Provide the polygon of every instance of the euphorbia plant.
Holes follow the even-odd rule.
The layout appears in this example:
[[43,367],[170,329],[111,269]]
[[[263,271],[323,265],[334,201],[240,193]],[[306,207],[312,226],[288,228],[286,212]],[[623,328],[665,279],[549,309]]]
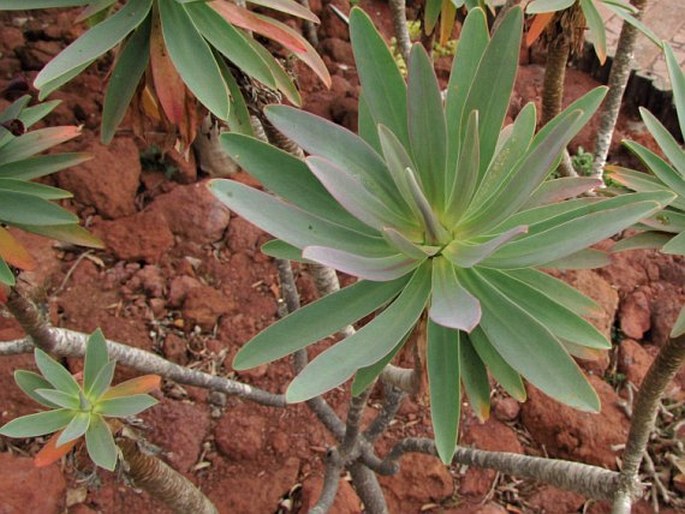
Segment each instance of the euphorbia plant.
[[45,466],[55,461],[70,451],[84,434],[88,453],[94,464],[109,470],[114,470],[118,459],[118,451],[107,418],[117,418],[135,415],[157,403],[155,399],[146,393],[159,388],[160,376],[148,375],[129,380],[111,387],[116,361],[109,359],[104,335],[98,330],[90,336],[87,345],[83,375],[81,384],[62,366],[39,348],[35,348],[35,362],[42,374],[17,369],[14,375],[17,385],[30,397],[50,410],[17,418],[0,427],[0,435],[25,438],[45,435],[57,431],[35,457],[35,465]]
[[460,380],[476,412],[488,415],[489,389],[486,369],[517,400],[526,398],[521,376],[554,398],[579,409],[597,411],[600,401],[571,356],[590,357],[611,344],[580,315],[591,314],[598,306],[572,288],[537,269],[602,263],[602,255],[587,247],[652,214],[674,198],[671,192],[636,193],[609,199],[572,197],[598,184],[593,178],[545,180],[566,144],[592,115],[606,92],[602,87],[584,95],[534,136],[536,117],[534,104],[526,105],[514,123],[502,129],[513,85],[522,30],[522,11],[513,8],[490,40],[483,10],[473,8],[465,21],[444,104],[429,57],[419,45],[412,49],[406,85],[391,55],[369,18],[357,8],[350,15],[351,38],[362,87],[359,136],[316,116],[285,106],[267,107],[268,120],[312,155],[304,163],[252,138],[236,134],[222,135],[225,150],[278,197],[224,179],[211,182],[211,190],[229,207],[281,240],[267,245],[267,253],[326,264],[363,279],[284,318],[251,340],[237,355],[233,365],[239,370],[277,359],[329,335],[375,311],[380,311],[371,322],[318,356],[291,382],[285,397],[293,402],[306,400],[330,390],[355,375],[352,394],[359,394],[381,372],[427,311],[427,364],[436,443],[443,461],[449,462],[455,449],[460,405]]

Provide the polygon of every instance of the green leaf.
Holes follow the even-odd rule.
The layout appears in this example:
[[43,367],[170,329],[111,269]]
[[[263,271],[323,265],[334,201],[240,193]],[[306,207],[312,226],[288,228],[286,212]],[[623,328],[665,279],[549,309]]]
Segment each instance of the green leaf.
[[483,269],[480,274],[504,295],[544,326],[558,338],[583,346],[600,349],[611,349],[611,343],[595,327],[549,296],[530,286],[507,273],[494,270]]
[[357,70],[367,104],[376,124],[384,124],[393,131],[405,146],[409,147],[409,141],[407,119],[407,94],[405,82],[390,51],[368,15],[358,8],[353,8],[350,13],[350,37]]
[[77,223],[78,219],[74,214],[50,202],[29,194],[4,191],[0,190],[0,220],[9,224],[44,225],[57,225],[73,223]]
[[48,402],[55,404],[59,408],[64,408],[72,410],[78,410],[80,406],[79,396],[71,393],[67,393],[57,389],[53,389],[50,385],[48,388],[36,389],[34,392]]
[[444,186],[447,192],[443,219],[448,227],[454,227],[471,202],[479,180],[480,155],[478,111],[473,110],[470,114],[466,126],[463,145],[459,155],[458,163],[454,170],[447,170],[445,175],[446,181]]
[[304,262],[311,263],[308,261],[302,257],[302,250],[285,242],[278,239],[273,239],[262,245],[260,249],[262,253],[268,256],[281,259],[291,260],[297,262]]
[[435,443],[438,455],[444,464],[449,465],[454,455],[458,434],[461,402],[460,379],[460,332],[436,324],[429,320],[427,326],[427,366],[430,394],[431,418],[435,435]]
[[462,141],[464,136],[467,119],[472,110],[479,111],[480,145],[480,173],[481,179],[492,158],[497,142],[498,135],[504,121],[518,66],[518,57],[522,34],[523,15],[520,7],[515,7],[508,11],[498,29],[494,34],[483,55],[475,75],[465,103],[461,121],[462,125]]
[[599,410],[599,400],[595,392],[577,365],[552,333],[474,270],[464,270],[463,276],[467,287],[480,299],[483,310],[480,326],[492,345],[508,364],[534,385],[550,396],[572,407],[582,410],[595,412]]
[[107,417],[122,417],[133,416],[159,403],[156,399],[149,395],[145,394],[138,394],[126,397],[103,400],[98,402],[95,411]]
[[477,327],[468,337],[482,362],[486,365],[492,375],[495,379],[505,390],[508,394],[518,401],[522,402],[526,400],[527,394],[526,390],[520,375],[510,366],[494,348],[481,328]]
[[0,191],[12,193],[21,193],[25,194],[46,200],[55,200],[69,198],[73,196],[70,192],[60,189],[42,184],[35,183],[11,178],[0,178]]
[[310,246],[327,246],[368,256],[387,255],[389,246],[382,238],[368,236],[329,222],[267,194],[233,181],[225,180],[212,180],[209,184],[210,189],[220,201],[255,225],[288,243],[299,248]]
[[79,75],[93,63],[95,59],[86,62],[67,72],[53,79],[46,82],[39,91],[38,100],[42,101],[53,92]]
[[461,378],[472,409],[481,422],[489,418],[490,411],[490,386],[487,371],[484,363],[474,349],[469,337],[465,333],[460,333],[460,340],[459,351]]
[[307,20],[311,21],[314,23],[319,23],[319,18],[309,10],[293,0],[249,0],[249,3],[262,6]]
[[382,372],[386,366],[390,363],[397,353],[404,345],[411,334],[410,332],[408,335],[401,339],[392,351],[371,366],[361,368],[355,373],[351,388],[351,392],[353,396],[360,396],[367,388],[372,386],[373,383]]
[[408,66],[408,89],[407,94],[408,126],[411,149],[417,168],[417,175],[420,179],[424,191],[431,204],[441,209],[445,201],[444,185],[446,149],[446,125],[439,85],[430,58],[421,44],[415,44],[411,51]]
[[51,408],[60,408],[56,403],[47,400],[42,396],[34,391],[38,389],[47,389],[53,387],[45,378],[38,374],[33,372],[22,370],[16,370],[14,373],[14,379],[20,389],[35,401],[44,406]]
[[91,402],[96,402],[109,388],[113,379],[115,367],[116,367],[116,361],[112,360],[108,360],[100,369],[96,376],[94,378],[90,390],[86,391],[86,395]]
[[600,250],[596,250],[591,248],[587,248],[558,259],[545,263],[545,267],[557,269],[569,270],[588,269],[594,269],[603,267],[609,265],[611,261],[608,254]]
[[29,128],[53,111],[61,102],[61,100],[52,100],[54,101],[45,102],[23,109],[18,117],[24,124],[25,128]]
[[393,299],[407,283],[408,278],[404,277],[395,281],[379,283],[375,282],[361,281],[322,298],[288,315],[270,326],[256,336],[240,349],[233,363],[233,367],[237,370],[248,369],[280,358],[307,346],[336,332],[371,313]]
[[431,305],[429,311],[429,316],[432,321],[444,327],[462,330],[469,332],[480,322],[481,310],[478,300],[462,286],[457,277],[454,266],[444,257],[433,258]]
[[424,12],[424,29],[426,34],[432,34],[434,30],[436,24],[441,12],[443,0],[427,0],[425,5]]
[[602,185],[601,179],[590,177],[562,177],[562,178],[547,180],[534,192],[526,203],[520,208],[523,210],[531,209],[536,207],[577,197],[583,193]]
[[103,248],[104,246],[102,242],[82,227],[74,223],[60,225],[41,226],[20,224],[13,225],[23,230],[73,244],[95,248]]
[[14,419],[0,428],[0,434],[9,437],[20,438],[41,436],[52,433],[65,427],[70,422],[74,415],[72,411],[65,409],[57,409],[24,416]]
[[626,22],[637,29],[659,47],[663,49],[664,41],[653,31],[639,19],[631,14],[631,11],[626,9],[617,7],[614,2],[605,1],[603,3],[607,8],[620,17]]
[[263,84],[276,89],[276,82],[270,68],[261,56],[246,39],[244,35],[229,23],[216,11],[204,2],[197,2],[186,5],[187,11],[199,31],[212,46],[243,71]]
[[685,74],[680,66],[671,46],[667,42],[664,45],[664,53],[673,93],[673,98],[678,116],[679,123],[681,134],[685,138]]
[[413,328],[423,311],[430,292],[430,263],[425,263],[414,272],[411,279],[395,301],[373,320],[351,336],[336,344],[315,358],[291,383],[286,392],[286,400],[291,403],[305,401],[321,394],[341,384],[353,375],[358,369],[372,365],[392,351],[400,340]]
[[659,249],[671,239],[671,235],[659,232],[649,232],[643,232],[631,237],[626,238],[619,241],[611,247],[611,252],[614,253],[637,249]]
[[685,180],[685,152],[682,148],[670,133],[653,114],[641,107],[640,111],[643,121],[665,155],[673,165],[677,172],[680,174],[681,180]]
[[61,7],[84,6],[89,4],[92,0],[22,0],[19,2],[16,0],[0,0],[0,10],[19,10],[40,9],[44,9]]
[[357,132],[359,136],[377,152],[380,154],[382,150],[378,136],[377,125],[371,114],[367,101],[365,99],[363,91],[360,90],[358,102],[358,128]]
[[574,4],[576,0],[535,0],[529,3],[526,9],[526,13],[531,14],[560,11],[570,7]]
[[329,121],[306,112],[282,105],[272,105],[265,109],[266,116],[276,128],[297,143],[306,151],[314,155],[327,159],[361,181],[368,190],[377,195],[380,200],[400,216],[410,210],[398,196],[398,191],[389,177],[389,172],[380,156],[360,138],[350,131]]
[[679,337],[685,334],[685,306],[681,308],[681,309],[677,319],[674,325],[670,334],[670,337],[673,338]]
[[0,161],[4,165],[18,161],[24,160],[52,147],[81,135],[80,127],[67,126],[45,128],[29,132],[17,137],[7,144],[0,148]]
[[662,252],[668,254],[685,255],[685,232],[681,232],[681,233],[674,237],[666,244],[662,248]]
[[14,275],[12,271],[4,260],[0,257],[0,283],[5,284],[10,286],[14,286],[16,282]]
[[84,361],[83,380],[83,388],[86,395],[89,396],[98,375],[105,366],[109,363],[109,359],[105,337],[101,330],[97,329],[94,333],[89,336],[86,348],[86,352]]
[[36,364],[43,375],[55,388],[67,393],[77,396],[79,394],[80,388],[78,384],[71,374],[60,364],[46,353],[37,347],[34,352],[35,360]]
[[80,412],[75,415],[70,422],[62,432],[58,438],[55,446],[58,447],[63,445],[80,437],[85,434],[90,424],[91,414],[87,412]]
[[120,42],[131,32],[142,23],[150,11],[152,4],[152,0],[140,0],[135,2],[128,2],[117,12],[89,30],[66,48],[44,67],[35,79],[34,84],[37,89],[43,89],[48,83],[66,75],[93,61],[103,54],[110,50]]
[[13,162],[0,164],[0,175],[6,178],[11,178],[23,180],[29,180],[42,177],[72,166],[75,166],[92,158],[91,155],[84,153],[63,153],[61,154],[39,156]]
[[442,254],[457,267],[464,268],[472,267],[478,264],[497,251],[497,249],[506,244],[512,239],[527,232],[527,226],[523,225],[511,229],[486,241],[478,243],[472,242],[462,242],[458,238],[444,248]]
[[306,259],[331,267],[350,275],[363,279],[382,282],[395,280],[410,273],[424,260],[412,258],[402,253],[396,253],[379,257],[366,257],[328,247],[310,246],[304,248],[302,256]]
[[450,171],[456,169],[461,146],[460,142],[462,129],[461,122],[464,112],[466,99],[474,79],[478,67],[489,41],[489,35],[485,13],[480,9],[474,9],[469,11],[462,28],[456,54],[453,61],[446,96],[445,107],[447,126],[448,157],[446,164],[446,170]]
[[600,62],[602,65],[606,60],[607,54],[606,31],[602,17],[594,4],[592,0],[579,0],[581,8],[587,22],[589,29],[588,36],[594,45],[595,51]]
[[104,144],[109,144],[113,139],[116,129],[123,119],[130,103],[137,89],[141,79],[148,65],[150,54],[150,42],[151,14],[144,21],[124,44],[113,67],[105,95],[103,107],[101,127],[101,139]]
[[220,119],[226,120],[229,113],[229,92],[218,65],[209,46],[197,30],[184,6],[179,4],[173,0],[158,0],[163,37],[171,60],[185,83],[202,104]]
[[86,441],[88,454],[94,463],[99,466],[111,471],[115,469],[118,456],[118,452],[110,430],[102,416],[96,415],[91,418],[90,425],[86,433]]
[[250,136],[254,135],[251,118],[245,99],[235,78],[231,72],[223,58],[217,58],[217,62],[221,71],[222,76],[229,90],[229,101],[230,105],[229,114],[227,120],[229,129],[233,132]]

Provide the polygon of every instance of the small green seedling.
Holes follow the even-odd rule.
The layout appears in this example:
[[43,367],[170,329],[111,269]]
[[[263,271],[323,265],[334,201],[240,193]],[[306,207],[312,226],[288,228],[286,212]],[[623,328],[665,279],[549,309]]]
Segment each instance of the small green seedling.
[[118,457],[118,451],[110,428],[105,418],[117,418],[135,415],[156,404],[157,400],[146,393],[159,388],[160,376],[148,375],[129,380],[110,388],[114,373],[116,362],[108,357],[105,339],[101,331],[97,330],[90,336],[87,345],[82,385],[60,364],[39,348],[35,350],[35,361],[42,375],[24,370],[16,370],[14,375],[17,385],[30,397],[50,410],[17,418],[0,428],[0,435],[19,438],[42,436],[57,431],[36,456],[34,461],[37,467],[48,466],[70,451],[81,436],[85,435],[88,454],[95,464],[108,470],[114,470]]

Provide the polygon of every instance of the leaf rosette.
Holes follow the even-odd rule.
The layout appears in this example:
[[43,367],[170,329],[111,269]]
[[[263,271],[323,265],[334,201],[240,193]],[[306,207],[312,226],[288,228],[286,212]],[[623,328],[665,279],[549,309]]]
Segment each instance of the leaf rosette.
[[421,46],[412,48],[406,85],[382,38],[364,12],[356,8],[350,14],[351,39],[362,89],[359,104],[359,135],[313,115],[285,106],[269,106],[266,114],[275,127],[311,154],[304,162],[255,139],[237,134],[222,135],[224,148],[245,169],[259,179],[272,195],[230,180],[213,180],[209,186],[216,196],[237,213],[277,238],[262,249],[270,255],[320,263],[360,278],[358,282],[310,304],[276,322],[245,345],[235,358],[234,367],[241,370],[280,358],[317,341],[376,311],[376,316],[356,332],[317,356],[291,383],[285,395],[291,403],[311,399],[355,377],[351,392],[356,395],[373,382],[427,312],[427,363],[434,428],[440,457],[448,463],[455,452],[462,384],[475,411],[485,417],[489,409],[488,371],[515,399],[526,399],[523,377],[555,399],[579,409],[597,411],[600,401],[571,355],[590,359],[611,344],[582,316],[593,316],[599,306],[569,286],[536,268],[602,266],[607,256],[587,247],[652,214],[674,198],[671,192],[635,193],[611,199],[575,196],[600,184],[592,178],[567,178],[545,181],[560,159],[561,151],[592,115],[606,92],[599,87],[574,102],[535,135],[536,115],[534,104],[525,105],[514,122],[503,128],[517,67],[522,30],[522,10],[513,8],[490,39],[483,10],[471,9],[463,26],[444,102],[429,58]]
[[156,375],[147,375],[132,379],[111,387],[116,361],[109,359],[105,339],[101,331],[97,330],[90,336],[87,344],[82,385],[64,367],[39,348],[35,349],[35,360],[41,374],[23,370],[15,370],[14,377],[20,389],[39,404],[52,409],[12,420],[0,428],[0,435],[20,438],[40,436],[56,432],[36,455],[34,461],[37,467],[47,466],[68,453],[75,445],[80,437],[85,436],[87,452],[94,464],[109,470],[114,470],[118,459],[118,451],[109,425],[105,419],[111,417],[118,418],[136,415],[157,403],[156,399],[146,393],[159,388],[161,378]]

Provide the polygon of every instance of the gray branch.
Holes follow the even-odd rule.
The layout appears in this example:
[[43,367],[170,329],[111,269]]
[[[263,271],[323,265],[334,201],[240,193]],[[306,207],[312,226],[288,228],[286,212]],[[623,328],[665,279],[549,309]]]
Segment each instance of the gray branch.
[[326,469],[321,493],[314,507],[310,510],[308,514],[326,514],[333,505],[338,490],[340,479],[340,474],[345,467],[336,449],[330,449],[327,455]]
[[404,391],[389,384],[383,382],[385,397],[381,410],[376,417],[365,431],[364,436],[366,440],[372,443],[381,435],[385,432],[390,423],[395,417],[405,395]]
[[389,4],[392,17],[393,25],[398,49],[405,63],[408,64],[411,48],[411,44],[406,15],[406,0],[389,0]]
[[364,504],[365,512],[369,514],[388,514],[388,510],[383,493],[375,473],[362,463],[357,462],[348,467],[352,478],[352,483],[356,492]]

